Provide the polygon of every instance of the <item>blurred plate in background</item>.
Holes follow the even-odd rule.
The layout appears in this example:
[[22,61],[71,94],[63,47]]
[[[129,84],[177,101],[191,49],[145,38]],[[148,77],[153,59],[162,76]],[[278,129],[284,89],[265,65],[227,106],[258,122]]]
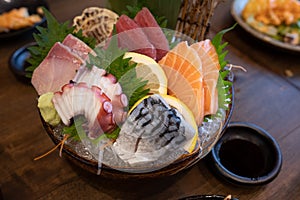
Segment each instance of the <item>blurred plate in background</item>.
[[255,37],[267,43],[280,48],[287,50],[298,52],[300,52],[300,46],[298,45],[294,45],[287,43],[282,42],[271,37],[267,35],[256,30],[246,23],[243,19],[241,14],[244,8],[248,2],[248,0],[234,0],[232,4],[231,11],[231,13],[233,17],[242,28]]
[[[44,0],[21,0],[23,1],[17,0],[0,0],[0,14],[10,11],[15,8],[18,8],[23,7],[27,8],[30,15],[34,14],[38,14],[37,12],[37,8],[42,7],[44,7],[48,9],[48,5],[46,1]],[[32,33],[34,30],[36,26],[44,24],[46,20],[45,17],[40,14],[42,20],[29,27],[23,28],[16,30],[11,30],[8,32],[0,32],[0,39],[6,39],[21,35],[22,34]]]

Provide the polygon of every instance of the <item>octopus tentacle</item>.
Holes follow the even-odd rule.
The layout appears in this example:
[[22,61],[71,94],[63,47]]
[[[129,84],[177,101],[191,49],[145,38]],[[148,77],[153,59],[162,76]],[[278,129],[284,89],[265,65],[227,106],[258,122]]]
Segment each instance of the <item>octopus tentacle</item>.
[[96,86],[102,89],[102,90],[107,96],[110,100],[112,104],[113,110],[112,109],[113,117],[114,121],[118,124],[119,124],[123,123],[126,118],[127,114],[124,110],[128,105],[128,101],[127,96],[123,93],[121,85],[118,83],[116,77],[111,74],[107,73],[104,69],[101,69],[95,66],[94,65],[91,69],[85,68],[87,67],[82,67],[77,74],[74,79],[75,82],[86,82],[90,87],[95,86]]
[[53,97],[52,101],[56,109],[62,120],[65,125],[70,125],[71,118],[80,115],[84,115],[88,121],[88,125],[89,129],[88,136],[91,138],[95,138],[99,136],[104,133],[108,133],[112,131],[116,126],[113,116],[113,106],[111,101],[106,95],[98,86],[89,87],[85,82],[81,82],[76,84],[72,83],[67,84],[62,87],[62,91],[56,92]]

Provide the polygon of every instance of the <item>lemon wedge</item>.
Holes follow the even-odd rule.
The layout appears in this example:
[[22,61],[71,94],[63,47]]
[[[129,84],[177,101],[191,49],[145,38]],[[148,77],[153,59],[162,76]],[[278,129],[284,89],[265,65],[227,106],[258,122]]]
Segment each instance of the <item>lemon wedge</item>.
[[126,52],[124,56],[124,58],[131,58],[131,61],[137,63],[136,69],[136,73],[138,78],[142,78],[142,80],[148,80],[148,82],[146,86],[147,89],[150,89],[150,94],[156,94],[154,93],[163,94],[167,94],[167,78],[163,70],[157,62],[153,59],[145,55],[140,54],[138,53],[130,52]]
[[189,141],[187,143],[185,146],[185,150],[186,150],[190,153],[194,150],[198,139],[198,127],[196,123],[196,121],[192,112],[184,103],[177,98],[169,95],[161,95],[170,106],[178,110],[178,111],[188,123],[192,126],[195,131],[195,134],[193,138]]

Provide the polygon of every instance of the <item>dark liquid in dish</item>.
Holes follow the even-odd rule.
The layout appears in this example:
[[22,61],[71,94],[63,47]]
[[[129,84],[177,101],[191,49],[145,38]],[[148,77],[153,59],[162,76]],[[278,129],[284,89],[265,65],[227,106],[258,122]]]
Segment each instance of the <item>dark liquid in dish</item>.
[[235,140],[230,140],[221,145],[220,152],[220,158],[221,162],[224,166],[226,168],[233,173],[240,176],[251,178],[256,178],[263,175],[265,169],[265,165],[266,161],[261,148],[260,148],[255,144],[248,141],[243,140],[239,139],[233,139]]

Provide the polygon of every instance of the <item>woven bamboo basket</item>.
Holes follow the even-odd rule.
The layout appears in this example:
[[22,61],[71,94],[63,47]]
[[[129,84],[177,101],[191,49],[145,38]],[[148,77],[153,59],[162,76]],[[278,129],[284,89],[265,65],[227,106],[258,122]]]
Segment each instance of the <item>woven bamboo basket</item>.
[[222,0],[182,0],[176,26],[176,31],[185,35],[196,41],[200,41],[205,39],[209,30],[210,25],[210,21],[214,13],[214,11],[217,6]]

